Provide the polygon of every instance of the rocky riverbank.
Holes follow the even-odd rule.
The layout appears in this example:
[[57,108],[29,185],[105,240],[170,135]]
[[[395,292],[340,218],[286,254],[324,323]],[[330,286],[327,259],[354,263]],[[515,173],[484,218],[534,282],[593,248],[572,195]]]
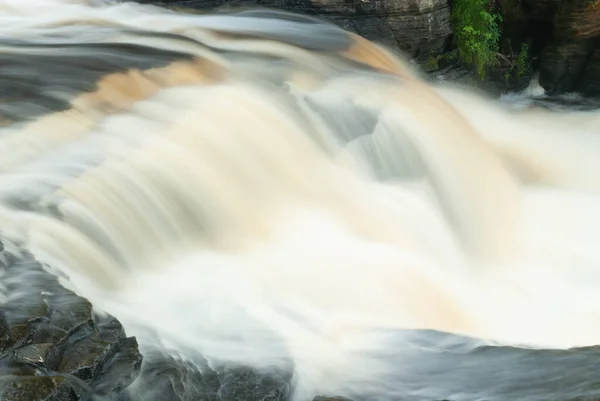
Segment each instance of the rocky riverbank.
[[[289,401],[294,380],[292,364],[282,372],[261,372],[241,366],[216,366],[198,361],[193,364],[161,353],[159,349],[141,355],[136,339],[127,336],[119,322],[113,318],[95,313],[89,302],[62,287],[54,276],[44,272],[39,264],[27,253],[17,258],[3,251],[0,255],[3,291],[8,301],[1,310],[0,327],[0,401]],[[416,331],[411,335],[396,338],[397,350],[403,350],[401,359],[393,355],[385,357],[396,358],[402,364],[420,368],[398,371],[401,385],[407,386],[407,401],[427,399],[442,400],[453,394],[464,394],[471,399],[482,399],[486,393],[491,399],[543,400],[540,394],[553,395],[562,400],[598,399],[598,380],[595,375],[600,348],[592,347],[563,350],[542,350],[484,345],[478,340],[429,331]],[[368,401],[380,398],[366,396],[353,399],[334,396],[317,396],[312,401]]]
[[41,267],[30,255],[24,254],[19,257],[3,252],[0,261],[0,277],[7,303],[0,310],[0,401],[71,401],[88,399],[93,394],[101,396],[115,396],[123,391],[138,375],[142,361],[135,338],[127,337],[120,323],[113,318],[96,314],[88,301],[63,288],[55,277],[43,271]]
[[[291,390],[292,372],[276,374],[260,373],[245,367],[210,367],[202,370],[166,355],[155,353],[142,357],[135,338],[127,336],[121,324],[114,318],[96,313],[89,302],[61,286],[56,277],[44,271],[39,263],[27,252],[17,256],[4,251],[0,255],[1,293],[7,301],[0,310],[0,401],[130,401],[134,400],[155,401],[205,400],[210,401],[288,401]],[[343,398],[316,397],[315,401],[343,401]]]

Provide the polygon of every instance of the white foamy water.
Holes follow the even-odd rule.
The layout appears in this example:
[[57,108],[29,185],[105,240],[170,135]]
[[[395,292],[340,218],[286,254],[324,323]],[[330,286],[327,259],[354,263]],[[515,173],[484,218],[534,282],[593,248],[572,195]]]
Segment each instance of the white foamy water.
[[[426,329],[475,337],[486,343],[552,348],[597,345],[600,341],[600,251],[600,113],[594,112],[553,113],[539,109],[516,112],[467,92],[426,84],[400,59],[335,27],[281,15],[246,13],[231,15],[186,15],[138,5],[66,1],[40,2],[38,12],[28,2],[4,0],[0,24],[1,49],[16,61],[61,55],[74,72],[44,94],[58,100],[68,99],[69,108],[6,124],[0,131],[0,227],[4,239],[29,249],[48,269],[65,277],[64,284],[122,322],[128,334],[137,336],[143,353],[158,347],[194,361],[190,349],[211,360],[271,370],[294,364],[294,399],[306,401],[319,394],[376,394],[387,400],[425,391],[389,378],[414,367],[402,360],[410,342],[398,333],[393,350],[385,334],[395,330]],[[93,46],[108,60],[119,45],[143,46],[180,54],[178,61],[142,70],[115,73],[73,99],[66,95],[70,84],[91,66],[76,61],[92,55]],[[115,65],[138,58],[135,48]]]

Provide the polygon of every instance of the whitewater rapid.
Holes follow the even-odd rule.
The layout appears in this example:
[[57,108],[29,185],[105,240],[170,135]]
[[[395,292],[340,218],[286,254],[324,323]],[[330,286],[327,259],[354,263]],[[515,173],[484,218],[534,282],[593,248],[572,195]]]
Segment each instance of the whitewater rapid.
[[417,363],[407,355],[415,341],[408,330],[430,330],[472,337],[480,344],[546,348],[566,348],[599,344],[600,320],[600,180],[600,112],[553,113],[540,109],[512,111],[480,95],[426,81],[399,56],[336,27],[310,18],[265,11],[196,15],[129,3],[71,1],[31,2],[0,1],[0,58],[25,76],[22,83],[33,95],[0,106],[0,233],[7,249],[27,249],[68,287],[91,301],[95,308],[119,318],[129,335],[137,336],[143,354],[158,348],[193,362],[198,358],[271,370],[294,368],[294,400],[309,400],[319,394],[378,397],[382,400],[429,393],[416,384],[404,385],[397,380]]

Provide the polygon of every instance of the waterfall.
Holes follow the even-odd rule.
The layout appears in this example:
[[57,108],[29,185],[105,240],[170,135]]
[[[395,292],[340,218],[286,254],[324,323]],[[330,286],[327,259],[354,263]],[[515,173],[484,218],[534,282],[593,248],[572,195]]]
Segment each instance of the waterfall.
[[[399,55],[327,23],[312,18],[265,10],[191,15],[133,3],[6,0],[0,3],[0,79],[12,88],[12,97],[0,105],[0,235],[6,246],[27,249],[68,287],[122,322],[129,335],[137,336],[143,355],[159,348],[186,360],[248,366],[267,371],[294,368],[294,399],[304,401],[320,393],[388,400],[438,394],[407,379],[414,371],[431,369],[431,362],[419,361],[412,353],[426,337],[415,337],[414,330],[429,330],[471,338],[475,345],[560,349],[598,344],[600,324],[600,180],[600,113],[592,111],[555,113],[541,109],[515,110],[462,89],[430,83]],[[432,340],[434,350],[448,344]]]

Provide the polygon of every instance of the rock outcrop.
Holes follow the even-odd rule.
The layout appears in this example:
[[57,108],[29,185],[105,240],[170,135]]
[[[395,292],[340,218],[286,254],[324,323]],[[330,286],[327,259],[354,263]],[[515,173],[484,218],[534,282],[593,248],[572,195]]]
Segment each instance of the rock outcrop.
[[533,42],[531,49],[531,56],[537,59],[537,66],[540,72],[540,84],[550,93],[556,94],[572,91],[576,91],[591,95],[600,94],[600,74],[598,70],[597,52],[600,47],[600,1],[596,0],[509,0],[502,8],[505,20],[505,33],[513,44],[519,42]]
[[3,252],[0,256],[0,272],[3,288],[0,294],[8,299],[0,308],[0,401],[77,401],[93,395],[111,397],[116,396],[129,386],[138,375],[142,361],[135,338],[127,337],[120,323],[110,316],[100,316],[94,313],[91,304],[86,300],[63,288],[55,277],[45,272],[31,256],[24,254],[16,258]]
[[590,40],[582,40],[580,41],[571,41],[557,42],[553,41],[547,44],[540,54],[540,85],[550,93],[560,93],[573,90],[582,89],[586,90],[585,83],[588,80],[582,80],[584,71],[586,70],[590,54],[594,52],[595,42]]
[[[193,365],[156,352],[142,359],[135,337],[127,337],[123,327],[114,317],[96,314],[89,302],[61,286],[56,277],[44,271],[38,262],[26,253],[17,257],[0,251],[0,294],[8,301],[0,306],[0,401],[81,401],[95,399],[118,401],[178,401],[190,399],[222,401],[286,401],[290,398],[293,367],[281,372],[259,372],[245,367],[208,364],[201,365],[198,361]],[[136,388],[130,385],[136,380]]]
[[214,366],[203,361],[196,360],[194,364],[186,361],[178,360],[157,351],[147,356],[145,365],[137,382],[128,394],[128,401],[170,401],[193,400],[228,401],[288,401],[290,397],[292,376],[291,372],[258,372],[252,368],[235,366]]
[[541,53],[540,84],[550,92],[557,93],[573,90],[590,93],[594,92],[594,88],[589,88],[589,83],[600,81],[600,75],[593,75],[593,68],[586,72],[590,58],[599,47],[600,29],[600,2],[593,0],[565,1],[555,1],[556,12],[552,18],[553,30],[553,37]]
[[600,44],[597,44],[595,49],[591,55],[588,59],[584,70],[581,76],[580,83],[580,91],[590,94],[600,94]]

